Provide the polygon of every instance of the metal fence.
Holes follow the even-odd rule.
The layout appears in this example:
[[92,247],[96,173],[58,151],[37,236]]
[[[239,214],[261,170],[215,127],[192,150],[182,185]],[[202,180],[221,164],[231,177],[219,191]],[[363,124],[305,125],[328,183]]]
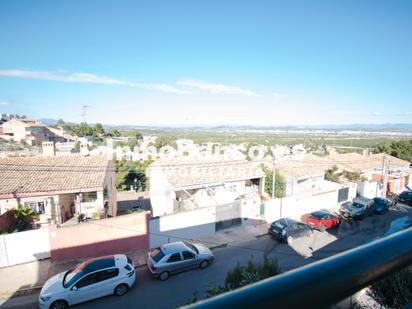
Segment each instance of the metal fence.
[[352,295],[363,288],[380,279],[412,263],[412,228],[382,239],[308,265],[262,281],[254,284],[187,307],[195,309],[236,308],[275,308],[279,309],[304,308],[326,308]]

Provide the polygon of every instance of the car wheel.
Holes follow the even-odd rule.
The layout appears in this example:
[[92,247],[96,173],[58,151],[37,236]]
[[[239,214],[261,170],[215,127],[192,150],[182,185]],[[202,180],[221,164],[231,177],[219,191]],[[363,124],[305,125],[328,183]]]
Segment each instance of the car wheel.
[[169,272],[165,271],[166,272],[162,272],[159,277],[160,280],[163,281],[167,280],[169,276]]
[[126,294],[129,288],[127,284],[121,284],[117,286],[114,291],[114,294],[118,296],[122,296]]
[[203,269],[207,268],[209,264],[209,261],[207,260],[203,260],[200,264],[200,268]]
[[49,309],[64,309],[68,307],[68,305],[67,301],[61,300],[57,300],[55,301],[50,305]]
[[325,232],[326,230],[326,226],[324,225],[322,225],[320,229],[321,232]]

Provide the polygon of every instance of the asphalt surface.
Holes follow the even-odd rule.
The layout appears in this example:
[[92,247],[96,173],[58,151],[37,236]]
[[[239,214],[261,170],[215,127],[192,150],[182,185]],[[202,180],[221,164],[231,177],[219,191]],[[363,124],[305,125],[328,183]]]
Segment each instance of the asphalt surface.
[[[244,266],[250,258],[261,261],[265,252],[270,257],[276,257],[282,271],[287,271],[336,254],[363,244],[367,241],[383,234],[393,219],[406,215],[412,218],[412,208],[400,207],[382,215],[375,215],[350,224],[343,222],[339,227],[323,233],[315,231],[312,236],[295,240],[291,245],[278,243],[266,235],[253,240],[233,243],[225,247],[214,249],[215,262],[204,270],[193,270],[172,276],[168,280],[163,282],[153,278],[145,267],[136,269],[137,279],[136,284],[123,297],[109,296],[72,307],[78,309],[111,308],[115,309],[124,308],[175,308],[187,304],[196,291],[200,299],[204,295],[208,283],[223,284],[227,271],[233,268],[238,262]],[[38,294],[24,296],[13,298],[3,303],[1,308],[36,308]]]

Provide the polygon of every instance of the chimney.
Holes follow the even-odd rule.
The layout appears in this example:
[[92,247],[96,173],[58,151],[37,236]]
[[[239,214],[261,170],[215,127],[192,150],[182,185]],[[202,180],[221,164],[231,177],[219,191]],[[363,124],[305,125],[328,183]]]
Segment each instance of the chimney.
[[87,141],[82,141],[80,144],[80,151],[81,155],[88,156],[89,154],[89,150]]
[[43,142],[42,143],[42,152],[43,156],[47,156],[51,157],[52,156],[56,156],[56,148],[54,142],[50,141],[45,141]]
[[362,152],[363,157],[364,156],[368,156],[369,154],[369,148],[364,148]]

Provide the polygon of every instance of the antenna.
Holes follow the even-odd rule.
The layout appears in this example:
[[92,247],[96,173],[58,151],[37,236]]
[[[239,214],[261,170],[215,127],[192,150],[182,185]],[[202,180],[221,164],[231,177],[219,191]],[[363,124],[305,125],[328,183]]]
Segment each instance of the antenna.
[[[85,127],[87,125],[86,120],[86,109],[90,107],[89,105],[82,105],[83,113],[82,112],[83,122]],[[84,127],[83,132],[84,137],[85,139],[86,132],[86,128]]]

